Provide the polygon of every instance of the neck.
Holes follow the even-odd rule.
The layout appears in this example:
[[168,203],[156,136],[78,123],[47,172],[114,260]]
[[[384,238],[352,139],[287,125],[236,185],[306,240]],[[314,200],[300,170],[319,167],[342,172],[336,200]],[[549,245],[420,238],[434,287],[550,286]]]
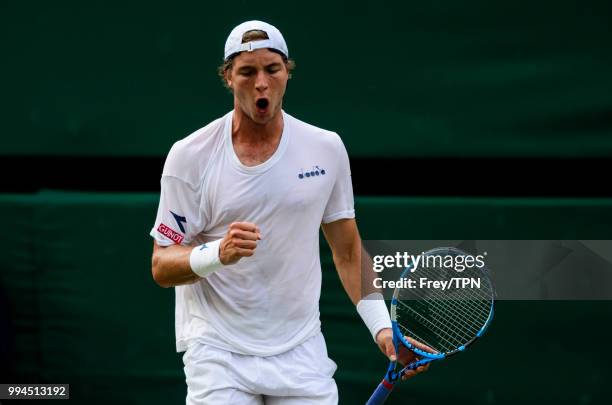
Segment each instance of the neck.
[[283,118],[281,110],[269,121],[264,124],[261,124],[254,121],[243,112],[241,108],[235,105],[232,124],[232,138],[236,141],[248,143],[255,143],[263,141],[272,142],[280,138],[283,128]]

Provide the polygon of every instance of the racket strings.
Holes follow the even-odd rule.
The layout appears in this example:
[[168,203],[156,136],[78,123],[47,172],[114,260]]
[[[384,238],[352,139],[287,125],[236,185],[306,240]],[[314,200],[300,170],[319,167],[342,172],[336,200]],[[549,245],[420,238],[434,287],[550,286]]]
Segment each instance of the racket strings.
[[466,332],[464,327],[460,323],[456,322],[451,318],[446,318],[439,321],[434,318],[427,318],[412,308],[408,308],[412,312],[409,323],[411,329],[421,329],[416,326],[421,325],[428,335],[434,335],[439,344],[431,348],[442,352],[446,352],[453,350],[469,341],[477,332],[474,333]]
[[[407,309],[413,312],[413,316],[411,318],[417,322],[411,324],[411,330],[420,329],[416,325],[422,325],[424,330],[426,333],[435,337],[438,344],[428,345],[433,349],[439,352],[449,352],[448,347],[454,348],[460,346],[458,339],[454,336],[446,331],[437,324],[433,322],[402,302],[400,300],[399,304],[406,306]],[[405,325],[400,324],[403,328],[407,329]],[[439,345],[444,342],[448,344]],[[398,321],[399,323],[399,316]]]
[[[466,343],[474,337],[480,329],[482,325],[477,325],[467,318],[464,323],[455,316],[446,316],[445,312],[439,313],[437,312],[427,317],[418,310],[423,308],[423,303],[416,302],[422,308],[413,308],[400,301],[401,305],[413,313],[406,317],[410,319],[406,323],[410,324],[412,329],[414,326],[414,318],[418,321],[422,322],[429,332],[438,332],[438,338],[443,340],[451,346],[444,345],[443,351],[447,351],[452,350]],[[404,318],[400,316],[397,320]]]
[[[448,310],[444,307],[444,303],[433,301],[436,306],[442,306],[439,308],[435,308],[435,312],[431,314],[432,321],[436,321],[436,323],[442,327],[442,329],[447,330],[451,335],[456,334],[461,338],[466,338],[469,340],[471,332],[477,333],[480,328],[470,311],[467,317],[462,320],[466,323],[462,325],[457,316],[457,309]],[[428,309],[425,303],[420,302],[416,302],[417,305],[427,312]],[[469,329],[462,334],[466,328]]]
[[[433,315],[448,314],[451,319],[456,319],[457,316],[464,316],[469,323],[479,330],[482,325],[482,316],[488,316],[489,308],[488,302],[481,299],[477,300],[466,296],[459,300],[450,299],[442,294],[431,294],[432,298],[424,296],[414,291],[415,298],[418,303],[431,305],[434,310]],[[401,298],[405,301],[407,298]],[[458,300],[462,305],[458,304]]]
[[[469,295],[464,291],[456,291],[452,293],[444,293],[433,290],[427,293],[416,290],[406,290],[399,299],[404,300],[408,300],[413,299],[427,302],[436,307],[438,303],[445,303],[449,305],[448,307],[443,307],[441,312],[453,312],[454,316],[461,315],[466,309],[470,309],[474,311],[483,311],[484,315],[488,315],[489,305],[491,294],[490,288],[486,288],[486,290],[473,292]],[[482,318],[468,312],[468,317],[475,321],[478,325]]]
[[[487,277],[481,277],[483,274],[479,272],[470,271],[467,275],[471,278],[479,278],[481,282],[481,288],[475,289],[457,288],[452,291],[444,291],[443,294],[440,290],[434,289],[429,289],[427,294],[432,295],[437,298],[453,299],[457,298],[467,300],[478,300],[482,299],[489,301],[494,293],[491,285],[490,285]],[[433,270],[435,278],[439,280],[443,280],[450,281],[456,273],[445,268],[434,268]],[[417,294],[419,290],[411,289],[406,289],[404,292]]]
[[[414,311],[414,313],[408,316],[406,321],[397,320],[411,326],[409,330],[420,337],[422,341],[428,341],[431,348],[439,352],[447,353],[454,350],[467,343],[477,335],[478,331],[469,332],[465,331],[459,334],[458,331],[464,330],[460,324],[454,323],[450,326],[442,326],[451,324],[448,321],[439,323],[431,320]],[[432,345],[431,342],[437,342]],[[423,331],[418,333],[416,331]],[[428,336],[427,338],[422,336]]]
[[[461,313],[465,308],[469,308],[473,310],[483,309],[487,308],[486,303],[483,307],[477,304],[484,304],[484,301],[467,296],[459,297],[461,299],[456,299],[453,297],[445,296],[440,293],[438,294],[428,294],[427,296],[422,293],[417,292],[413,292],[414,296],[414,299],[424,301],[435,307],[440,303],[443,304],[445,303],[449,305],[449,310],[455,310]],[[411,299],[408,297],[403,297],[400,299],[404,300]],[[462,306],[457,303],[457,301],[461,302],[465,305]],[[473,314],[469,314],[474,319]]]
[[425,339],[421,337],[414,332],[409,330],[405,327],[403,325],[399,325],[400,329],[403,333],[435,350],[437,352],[439,352],[435,349],[434,349],[433,345]]
[[[450,352],[469,342],[479,333],[489,316],[492,298],[493,290],[486,277],[481,277],[481,288],[458,288],[453,291],[442,292],[436,289],[430,289],[426,291],[410,288],[401,289],[398,299],[396,318],[403,331],[413,338],[440,352]],[[436,280],[450,280],[455,273],[450,273],[448,269],[427,269]]]

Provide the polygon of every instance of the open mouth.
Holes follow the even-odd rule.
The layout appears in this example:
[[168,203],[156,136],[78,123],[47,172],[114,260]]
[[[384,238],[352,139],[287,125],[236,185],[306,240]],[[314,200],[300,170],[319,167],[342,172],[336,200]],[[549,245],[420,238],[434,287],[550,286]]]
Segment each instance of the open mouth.
[[266,110],[269,105],[269,100],[265,98],[261,98],[256,101],[256,105],[258,109],[262,110]]

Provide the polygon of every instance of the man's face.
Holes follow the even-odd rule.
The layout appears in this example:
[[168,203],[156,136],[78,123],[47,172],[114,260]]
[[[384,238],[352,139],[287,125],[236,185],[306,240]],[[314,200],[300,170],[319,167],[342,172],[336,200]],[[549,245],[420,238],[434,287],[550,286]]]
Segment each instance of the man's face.
[[259,124],[265,124],[271,121],[280,111],[282,107],[282,101],[286,88],[288,77],[288,71],[283,59],[279,54],[264,48],[249,52],[242,52],[234,58],[232,67],[226,74],[226,79],[233,92],[236,106],[240,108],[250,119]]

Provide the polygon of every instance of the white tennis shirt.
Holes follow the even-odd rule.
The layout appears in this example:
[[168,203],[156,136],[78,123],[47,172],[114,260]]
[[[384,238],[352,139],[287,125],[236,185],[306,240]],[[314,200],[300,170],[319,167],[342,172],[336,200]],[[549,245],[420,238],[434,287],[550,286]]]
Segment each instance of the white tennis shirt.
[[242,258],[238,263],[226,266],[193,284],[176,287],[176,351],[185,351],[192,339],[226,350],[242,354],[265,356],[275,355],[293,348],[320,331],[319,304],[321,285],[321,271],[319,255],[319,228],[321,224],[354,217],[354,204],[348,156],[340,137],[335,133],[309,125],[283,112],[284,125],[281,140],[275,153],[264,163],[250,167],[243,165],[235,154],[231,134],[233,111],[174,144],[167,157],[161,181],[161,193],[156,222],[150,233],[162,247],[177,243],[194,246],[224,237],[231,222],[246,221],[259,225],[262,236],[252,257]]

